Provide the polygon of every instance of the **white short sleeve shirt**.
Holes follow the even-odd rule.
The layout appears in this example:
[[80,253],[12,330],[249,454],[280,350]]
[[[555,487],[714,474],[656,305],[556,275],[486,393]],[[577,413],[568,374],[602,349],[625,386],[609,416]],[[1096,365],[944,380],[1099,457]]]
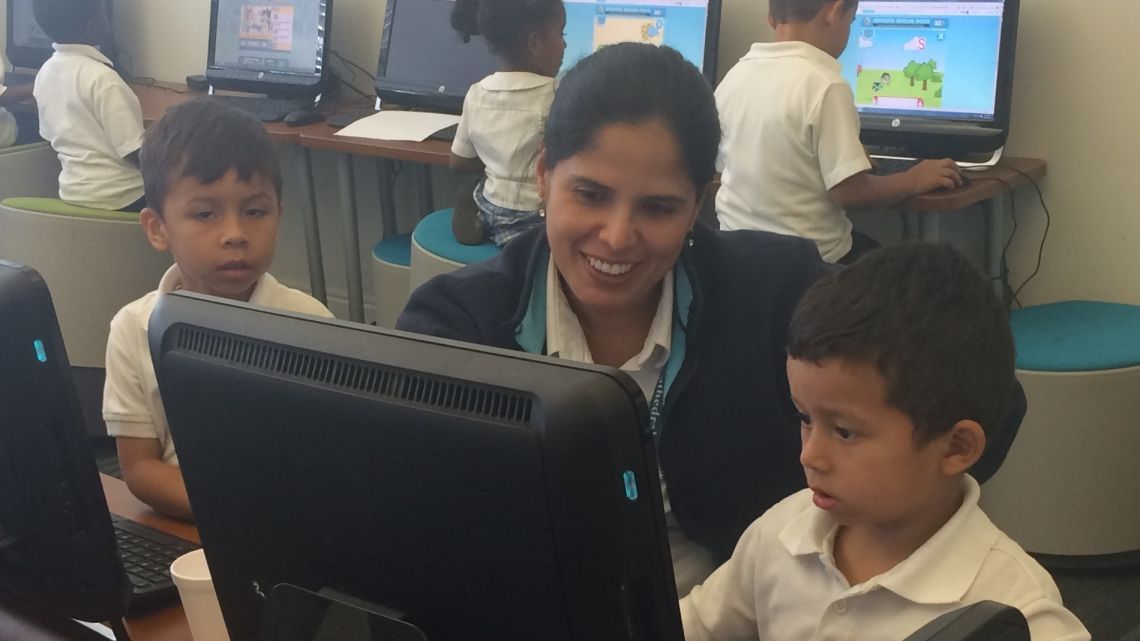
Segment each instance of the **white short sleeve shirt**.
[[860,125],[851,89],[841,75],[838,60],[805,42],[757,43],[728,73],[716,90],[716,100],[724,133],[718,163],[722,171],[721,186],[716,197],[716,210],[723,230],[756,229],[813,239],[825,261],[836,262],[850,250],[852,226],[844,210],[830,198],[829,190],[854,175],[872,168],[859,139]]
[[[112,320],[106,355],[106,379],[103,402],[103,416],[110,435],[128,437],[157,439],[162,450],[162,461],[174,464],[178,463],[157,382],[148,342],[148,327],[151,314],[161,295],[181,288],[181,275],[177,265],[172,265],[163,277],[158,289],[123,307]],[[280,284],[272,275],[265,273],[258,282],[248,300],[252,304],[329,318],[333,316],[325,306],[307,294]]]
[[131,204],[143,196],[143,183],[140,170],[123,158],[140,149],[143,141],[143,124],[141,106],[133,91],[115,72],[109,59],[93,47],[85,44],[52,44],[55,52],[44,64],[37,75],[33,91],[38,107],[41,135],[58,154],[62,168],[59,179],[61,199],[82,206],[115,210]]
[[535,166],[541,141],[556,85],[554,78],[526,72],[495,72],[471,86],[465,99],[462,114],[451,149],[453,154],[466,158],[479,158],[485,165],[486,180],[483,195],[494,205],[518,211],[532,211],[537,209],[539,202],[536,183]]
[[990,600],[1018,608],[1028,620],[1032,641],[1089,641],[1090,634],[1073,614],[1065,609],[1051,575],[990,521],[977,504],[980,492],[977,482],[966,476],[963,504],[946,524],[909,557],[890,570],[855,586],[850,585],[836,566],[832,552],[838,525],[812,502],[811,490],[802,490],[773,507],[747,529],[730,559],[679,603],[686,641],[721,639],[779,641],[865,641],[902,640],[939,615],[982,600]]
[[[665,275],[657,309],[641,351],[619,368],[632,377],[649,403],[652,399],[658,380],[669,358],[673,327],[674,289],[674,276],[672,270]],[[562,288],[558,272],[551,257],[547,273],[547,350],[549,355],[584,363],[595,363],[580,324]],[[666,524],[677,592],[683,596],[694,586],[705,580],[715,568],[712,555],[706,548],[688,538],[672,513],[666,484],[659,472]]]

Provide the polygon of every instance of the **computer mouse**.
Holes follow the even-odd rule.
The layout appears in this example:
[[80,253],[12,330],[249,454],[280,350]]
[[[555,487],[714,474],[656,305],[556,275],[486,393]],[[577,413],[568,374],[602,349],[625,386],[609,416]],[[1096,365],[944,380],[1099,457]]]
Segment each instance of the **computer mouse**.
[[325,120],[325,116],[319,112],[309,109],[293,110],[287,114],[284,119],[284,123],[289,126],[301,126],[321,122]]

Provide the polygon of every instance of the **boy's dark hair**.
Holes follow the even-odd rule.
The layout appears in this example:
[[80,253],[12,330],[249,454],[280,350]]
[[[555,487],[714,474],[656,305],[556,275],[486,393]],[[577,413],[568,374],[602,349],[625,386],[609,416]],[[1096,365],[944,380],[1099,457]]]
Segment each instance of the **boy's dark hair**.
[[940,244],[902,244],[874,250],[846,269],[825,276],[804,293],[789,326],[789,357],[817,364],[832,359],[873,365],[886,381],[886,401],[913,420],[917,442],[924,443],[950,430],[958,420],[973,419],[991,436],[1004,418],[1014,385],[1014,346],[1007,314],[993,291],[992,284],[958,252]]
[[99,12],[104,11],[104,0],[35,0],[33,7],[33,15],[41,30],[55,42],[66,44],[82,42],[85,38],[87,27],[90,21],[98,16]]
[[198,97],[175,106],[147,131],[140,155],[140,163],[147,203],[161,215],[170,184],[179,178],[193,177],[205,184],[215,182],[233,168],[241,181],[249,181],[255,174],[272,183],[280,200],[282,189],[282,180],[276,147],[261,123],[253,116],[208,97]]
[[638,124],[659,118],[675,136],[685,168],[699,196],[715,174],[715,165],[721,130],[713,92],[707,80],[695,66],[670,47],[638,43],[620,43],[603,47],[579,62],[567,72],[556,91],[544,133],[545,165],[547,169],[589,147],[600,129],[611,124]]
[[524,45],[528,34],[548,24],[559,16],[563,6],[562,0],[456,0],[450,16],[451,26],[458,32],[465,43],[474,35],[482,35],[493,53],[508,56],[516,55]]
[[[826,6],[831,4],[837,0],[770,0],[769,5],[769,15],[776,23],[809,22]],[[857,4],[857,0],[838,0],[846,8],[851,5]]]

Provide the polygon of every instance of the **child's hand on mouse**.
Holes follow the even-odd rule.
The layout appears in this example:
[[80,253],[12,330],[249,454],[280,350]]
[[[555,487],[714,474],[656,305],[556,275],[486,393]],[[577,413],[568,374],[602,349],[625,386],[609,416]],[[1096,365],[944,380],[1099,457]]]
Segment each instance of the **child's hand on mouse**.
[[937,160],[926,160],[916,165],[906,172],[913,182],[914,186],[913,194],[922,194],[938,189],[951,189],[963,185],[963,179],[956,162],[949,158]]

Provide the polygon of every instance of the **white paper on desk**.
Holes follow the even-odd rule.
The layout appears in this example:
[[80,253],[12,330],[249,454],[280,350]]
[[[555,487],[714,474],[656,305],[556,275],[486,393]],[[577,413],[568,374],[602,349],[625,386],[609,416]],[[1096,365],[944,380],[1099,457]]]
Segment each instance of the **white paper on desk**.
[[92,630],[111,641],[116,641],[113,631],[108,627],[102,624],[86,622],[72,619],[77,623]]
[[359,120],[339,130],[335,135],[394,141],[407,141],[422,142],[435,132],[458,123],[460,117],[456,115],[423,112],[390,110],[392,111],[383,111]]

